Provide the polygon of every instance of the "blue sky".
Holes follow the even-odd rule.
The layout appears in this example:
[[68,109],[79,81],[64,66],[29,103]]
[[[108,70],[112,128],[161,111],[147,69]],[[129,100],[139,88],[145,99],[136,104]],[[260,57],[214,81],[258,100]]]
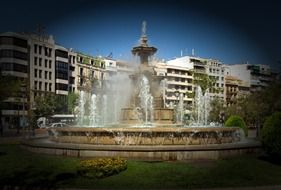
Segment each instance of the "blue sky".
[[[190,55],[193,48],[196,56],[218,59],[228,64],[241,63],[246,62],[268,64],[275,66],[280,57],[280,34],[279,19],[281,15],[276,6],[269,1],[265,3],[254,3],[243,1],[230,1],[226,3],[222,1],[210,1],[158,0],[144,0],[140,1],[118,0],[90,1],[86,0],[74,1],[47,1],[43,10],[42,3],[30,0],[24,2],[12,0],[0,14],[2,20],[1,31],[34,31],[37,24],[41,24],[46,27],[46,32],[53,35],[56,41],[62,45],[88,54],[107,56],[112,52],[115,59],[131,59],[131,48],[136,45],[141,34],[141,24],[144,19],[147,23],[147,32],[150,44],[158,48],[157,58],[168,60],[175,57],[179,57],[182,51],[184,55]],[[3,20],[4,13],[7,18]]]

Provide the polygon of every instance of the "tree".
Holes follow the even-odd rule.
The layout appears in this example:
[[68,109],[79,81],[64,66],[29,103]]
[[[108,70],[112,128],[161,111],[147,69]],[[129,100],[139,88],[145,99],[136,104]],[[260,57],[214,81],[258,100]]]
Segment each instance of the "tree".
[[35,108],[34,112],[37,118],[38,117],[47,117],[52,115],[56,112],[55,111],[57,105],[56,102],[56,98],[54,94],[52,93],[48,93],[43,96],[38,96],[35,98],[35,102],[36,110]]
[[7,97],[10,97],[18,92],[20,87],[20,81],[11,76],[0,77],[0,102],[3,103],[3,101],[7,99]]
[[216,81],[216,78],[212,76],[208,76],[207,74],[203,73],[194,73],[193,75],[194,77],[194,81],[193,79],[194,84],[200,86],[202,90],[202,93],[205,94],[208,88],[209,89],[216,89],[215,85]]
[[242,117],[235,115],[233,115],[229,117],[225,123],[225,126],[228,127],[238,127],[242,129],[244,132],[246,137],[247,135],[248,137],[248,129],[243,119],[244,118],[240,118]]
[[68,111],[68,103],[67,96],[63,95],[55,95],[55,100],[54,98],[55,104],[55,106],[54,113],[59,114],[67,113]]
[[78,103],[77,101],[79,97],[80,96],[76,93],[71,92],[73,93],[69,93],[67,97],[68,103],[68,113],[72,113],[73,115],[74,111],[74,110]]
[[[24,81],[22,81],[10,75],[2,75],[2,72],[0,67],[0,107],[3,108],[5,107],[5,102],[4,102],[7,98],[8,97],[18,97],[20,90],[20,88],[22,84]],[[2,118],[2,110],[0,110],[0,135],[4,134],[3,133]]]
[[210,103],[211,109],[210,114],[209,112],[209,117],[210,121],[223,123],[224,118],[223,118],[225,113],[225,109],[223,100],[218,97],[214,97],[211,101]]
[[275,113],[268,117],[267,118],[265,121],[264,126],[261,132],[261,139],[264,147],[267,153],[271,156],[276,157],[280,159],[281,157],[281,141],[280,137],[281,133],[281,112],[275,112]]
[[281,83],[277,81],[271,85],[260,91],[255,92],[245,97],[241,97],[237,100],[236,104],[227,107],[226,111],[226,115],[229,116],[234,115],[238,115],[244,119],[248,126],[255,126],[258,130],[262,127],[261,124],[264,123],[265,119],[269,116],[275,112],[281,111]]

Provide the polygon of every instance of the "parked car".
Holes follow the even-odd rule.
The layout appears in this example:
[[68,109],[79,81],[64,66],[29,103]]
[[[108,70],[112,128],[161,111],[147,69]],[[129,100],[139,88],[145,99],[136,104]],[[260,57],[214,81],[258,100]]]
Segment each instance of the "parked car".
[[48,128],[55,128],[66,127],[70,127],[70,126],[64,123],[53,123],[49,125]]

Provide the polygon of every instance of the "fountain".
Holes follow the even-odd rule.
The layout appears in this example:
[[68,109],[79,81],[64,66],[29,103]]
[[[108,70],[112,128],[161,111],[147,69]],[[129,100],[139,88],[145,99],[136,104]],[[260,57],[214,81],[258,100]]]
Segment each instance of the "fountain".
[[[236,128],[224,128],[218,127],[214,130],[207,127],[202,128],[202,126],[207,126],[208,110],[208,98],[207,93],[203,96],[201,88],[197,86],[196,98],[197,122],[193,127],[184,127],[183,122],[183,97],[181,93],[179,96],[179,103],[176,109],[168,108],[164,108],[163,99],[161,96],[162,89],[160,84],[164,76],[157,76],[152,65],[150,65],[149,59],[157,50],[156,48],[148,45],[148,39],[146,33],[146,23],[143,21],[142,33],[139,46],[133,47],[132,53],[140,58],[140,63],[135,73],[129,76],[134,87],[131,93],[125,92],[129,94],[127,104],[120,105],[125,107],[116,108],[116,102],[110,105],[114,105],[115,113],[111,113],[116,119],[116,109],[121,109],[120,119],[114,121],[114,124],[108,122],[107,118],[108,114],[108,96],[102,89],[100,94],[91,94],[91,101],[89,119],[89,127],[85,128],[81,123],[84,119],[79,118],[79,127],[55,129],[58,136],[54,137],[50,134],[52,140],[58,142],[69,142],[104,145],[106,144],[111,145],[178,145],[213,144],[228,143],[240,141],[240,131]],[[85,97],[84,91],[81,91],[79,109],[85,109],[83,101]],[[80,110],[80,117],[85,117],[85,111]],[[114,97],[109,99],[116,99],[116,86],[110,86],[115,88]]]
[[[240,141],[242,137],[240,129],[235,127],[220,127],[216,126],[212,127],[207,127],[208,109],[208,95],[203,96],[201,88],[197,88],[196,102],[197,122],[192,126],[183,126],[183,96],[179,95],[179,103],[176,109],[168,108],[164,108],[163,97],[161,97],[162,88],[160,84],[164,77],[156,75],[153,68],[149,63],[149,58],[158,50],[148,45],[148,39],[146,35],[146,23],[144,22],[139,46],[133,47],[132,54],[140,57],[140,63],[135,73],[129,76],[129,80],[124,76],[117,76],[120,81],[113,79],[109,85],[112,94],[107,94],[102,91],[99,93],[90,95],[91,102],[89,116],[85,116],[85,95],[83,90],[80,95],[79,108],[79,117],[78,126],[65,128],[58,128],[49,130],[49,140],[54,143],[55,150],[49,147],[43,150],[53,154],[59,154],[79,156],[118,156],[142,159],[146,158],[153,159],[173,159],[177,160],[192,159],[217,158],[224,154],[224,150],[230,148],[232,152]],[[85,118],[89,119],[89,126],[85,127]],[[122,87],[115,85],[114,81],[121,82]],[[236,152],[241,153],[240,148]],[[131,83],[126,85],[130,81]]]

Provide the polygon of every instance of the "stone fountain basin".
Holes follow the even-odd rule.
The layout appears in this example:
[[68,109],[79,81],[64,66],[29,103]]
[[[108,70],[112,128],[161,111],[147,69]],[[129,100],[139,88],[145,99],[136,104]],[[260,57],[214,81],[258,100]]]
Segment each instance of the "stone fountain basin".
[[243,138],[243,134],[239,128],[235,127],[191,127],[193,128],[185,127],[147,127],[143,128],[133,127],[126,127],[128,128],[120,127],[67,127],[63,128],[53,128],[48,130],[50,140],[53,141],[63,143],[74,143],[98,145],[156,145],[200,145],[217,144],[232,143],[239,142]]

